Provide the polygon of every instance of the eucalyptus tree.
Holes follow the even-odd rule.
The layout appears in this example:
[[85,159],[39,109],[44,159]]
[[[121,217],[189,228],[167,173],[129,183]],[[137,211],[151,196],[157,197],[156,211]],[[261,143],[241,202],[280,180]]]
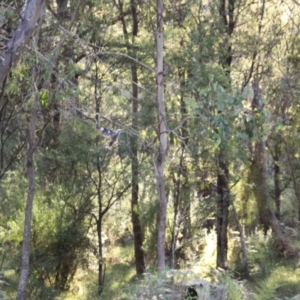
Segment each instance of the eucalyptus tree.
[[[221,137],[221,141],[219,147],[218,162],[217,189],[218,196],[216,216],[217,230],[217,266],[224,269],[228,268],[227,258],[228,248],[228,241],[227,234],[229,219],[230,194],[229,183],[229,162],[227,153],[229,152],[228,145],[226,139],[227,132],[226,123],[224,123],[224,138]],[[225,71],[229,86],[231,82],[231,66],[233,58],[233,46],[231,40],[231,36],[233,35],[238,19],[238,14],[237,9],[239,5],[239,1],[231,0],[227,1],[223,0],[219,2],[219,11],[221,22],[221,27],[220,32],[223,39],[223,46],[226,50],[221,53],[220,62]],[[222,114],[222,110],[217,112]]]
[[165,247],[166,231],[167,203],[165,185],[164,170],[167,153],[168,144],[167,133],[167,125],[166,112],[164,98],[164,78],[165,72],[163,64],[164,60],[164,53],[163,48],[164,44],[163,33],[164,28],[163,17],[164,8],[163,4],[163,0],[157,0],[157,4],[156,8],[157,16],[156,46],[156,72],[157,94],[158,122],[158,131],[159,145],[156,162],[155,163],[155,172],[157,184],[159,200],[158,223],[157,253],[158,259],[158,267],[161,272],[165,269]]
[[[39,1],[28,1],[24,4],[22,17],[18,26],[14,31],[12,37],[5,46],[5,49],[1,55],[1,60],[0,64],[1,68],[0,72],[1,100],[1,112],[5,106],[5,101],[3,97],[5,90],[5,86],[7,82],[7,77],[11,69],[16,63],[20,55],[33,33],[37,22],[43,13],[45,2],[43,0]],[[21,270],[17,296],[17,299],[26,299],[26,288],[28,279],[29,271],[30,240],[31,234],[31,224],[33,200],[35,191],[35,170],[33,156],[36,146],[36,140],[35,136],[37,117],[37,107],[36,107],[38,100],[37,89],[35,89],[35,94],[33,102],[31,117],[29,124],[29,133],[27,155],[28,188],[25,216],[23,240]],[[3,147],[3,139],[0,147]]]
[[[19,118],[19,125],[23,117],[26,118],[28,111],[32,111],[29,123],[29,139],[27,153],[28,178],[29,184],[26,210],[25,215],[24,233],[22,254],[21,271],[17,299],[24,299],[26,295],[26,289],[29,273],[30,234],[31,230],[32,209],[35,190],[35,177],[33,153],[36,151],[38,144],[36,140],[36,131],[38,131],[40,140],[42,140],[43,130],[47,125],[48,119],[40,129],[41,124],[40,119],[43,114],[41,107],[46,108],[49,104],[49,98],[51,82],[46,74],[47,70],[52,76],[53,66],[46,58],[46,53],[41,54],[39,50],[43,49],[43,43],[38,43],[40,37],[43,32],[44,27],[42,22],[37,22],[44,10],[44,1],[26,1],[25,5],[22,12],[22,19],[17,29],[12,33],[13,37],[4,48],[1,61],[2,67],[0,72],[2,91],[1,95],[3,100],[1,107],[2,115],[4,117],[8,102],[3,99],[12,99],[10,88],[15,80],[11,75],[15,71],[11,69],[14,65],[22,52],[27,54],[24,50],[27,42],[32,35],[35,28],[39,29],[32,40],[31,47],[33,60],[31,62],[28,54],[21,57],[23,63],[26,61],[29,68],[23,68],[23,64],[16,67],[20,69],[14,74],[24,75],[20,80],[20,90],[22,93],[20,96],[23,100],[22,118]],[[8,130],[3,130],[9,133],[8,137],[14,137],[15,128],[12,127]],[[43,63],[48,65],[44,74],[39,68]],[[36,127],[39,112],[39,127],[37,130]],[[11,158],[15,156],[18,151],[13,151]],[[54,117],[53,120],[60,122],[59,118]],[[6,147],[7,139],[1,146]],[[9,118],[3,123],[7,126]],[[62,37],[60,45],[65,41]],[[57,54],[54,59],[57,64]],[[33,67],[32,62],[37,64]],[[32,74],[28,75],[31,70]],[[10,162],[7,166],[11,166]],[[4,158],[2,162],[4,165]],[[11,71],[10,75],[7,74]]]
[[130,146],[129,155],[131,159],[131,215],[133,230],[134,241],[135,263],[137,276],[145,272],[145,263],[143,245],[143,232],[139,212],[139,182],[140,180],[138,144],[139,120],[139,90],[138,67],[137,59],[139,54],[137,50],[136,39],[139,33],[139,11],[143,9],[135,0],[131,0],[128,6],[130,6],[131,14],[131,29],[129,34],[128,26],[128,22],[125,17],[124,9],[124,2],[115,3],[118,8],[123,31],[126,48],[130,60],[131,78],[131,92],[132,98],[131,103],[131,128],[134,133],[130,136]]

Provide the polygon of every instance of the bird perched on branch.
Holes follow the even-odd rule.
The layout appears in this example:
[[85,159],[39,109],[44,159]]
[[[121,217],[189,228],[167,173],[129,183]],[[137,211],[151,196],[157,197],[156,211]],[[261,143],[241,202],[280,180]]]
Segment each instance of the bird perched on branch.
[[103,127],[100,128],[100,133],[105,137],[110,139],[110,141],[107,147],[108,148],[112,146],[118,139],[119,136],[121,132],[121,129],[117,129],[116,131]]

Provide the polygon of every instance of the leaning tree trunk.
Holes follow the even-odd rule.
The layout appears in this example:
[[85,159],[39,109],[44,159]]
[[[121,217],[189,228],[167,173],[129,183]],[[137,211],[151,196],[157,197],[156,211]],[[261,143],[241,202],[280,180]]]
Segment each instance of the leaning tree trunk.
[[159,146],[157,158],[155,165],[155,172],[157,183],[159,199],[158,224],[157,249],[158,265],[159,272],[165,270],[165,238],[166,224],[167,202],[164,180],[164,166],[167,153],[167,125],[165,108],[164,97],[164,81],[163,58],[163,0],[157,0],[157,29],[156,40],[157,54],[156,52],[157,60],[157,71],[156,75],[157,85],[157,95],[158,117],[159,124],[158,128]]
[[28,184],[28,189],[25,216],[24,228],[22,249],[21,266],[20,276],[17,294],[16,300],[21,300],[26,299],[26,289],[28,280],[29,272],[30,243],[31,235],[31,226],[32,212],[33,202],[35,191],[35,172],[34,161],[33,157],[36,146],[36,130],[37,114],[35,109],[32,113],[29,126],[29,137],[27,155],[27,162]]
[[[257,204],[260,222],[265,232],[271,227],[273,232],[276,250],[278,255],[293,258],[297,256],[297,252],[292,247],[287,239],[283,235],[271,204],[270,197],[268,190],[267,180],[268,176],[267,169],[267,160],[266,145],[263,136],[263,132],[258,132],[257,136],[258,136],[257,140],[255,144],[254,156],[252,160],[253,162],[250,172],[251,172],[251,180],[254,185],[254,194]],[[253,87],[254,95],[252,103],[252,112],[254,116],[258,115],[256,122],[256,128],[262,128],[261,119],[259,116],[262,115],[263,110],[263,106],[261,103],[261,91],[259,87],[259,79],[256,75],[253,81]]]
[[28,41],[32,35],[35,28],[38,20],[42,14],[44,9],[45,0],[29,0],[26,1],[23,9],[24,13],[21,21],[14,33],[13,36],[6,46],[6,50],[2,53],[0,63],[0,86],[2,86],[5,81],[5,79],[9,72],[12,66],[14,66],[18,59],[20,55],[24,50]]
[[255,150],[256,155],[254,159],[257,163],[256,165],[258,169],[256,171],[252,178],[254,185],[254,193],[257,203],[259,211],[259,217],[265,231],[270,227],[272,228],[277,254],[284,257],[293,258],[297,256],[297,252],[293,249],[289,242],[284,236],[280,228],[278,220],[277,220],[271,204],[270,197],[268,190],[267,179],[267,161],[266,146],[264,141],[261,140],[256,143]]

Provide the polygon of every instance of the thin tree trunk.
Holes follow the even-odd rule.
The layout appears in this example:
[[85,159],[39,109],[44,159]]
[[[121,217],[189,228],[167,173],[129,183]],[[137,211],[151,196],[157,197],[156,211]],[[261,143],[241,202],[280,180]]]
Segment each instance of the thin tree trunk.
[[34,157],[34,153],[36,146],[36,136],[35,134],[36,130],[37,114],[35,110],[34,110],[31,115],[29,127],[29,137],[27,155],[27,162],[28,184],[28,189],[26,206],[23,239],[22,249],[21,266],[21,270],[16,300],[22,300],[26,299],[26,289],[28,280],[29,272],[30,245],[31,235],[31,228],[32,210],[35,191],[35,174]]
[[[98,176],[98,181],[96,185],[97,192],[98,210],[98,215],[93,215],[96,223],[97,228],[98,246],[98,294],[99,296],[103,293],[105,281],[105,267],[103,254],[102,231],[103,214],[102,199],[102,194],[101,190],[102,186],[102,180],[101,161],[98,155],[96,165]],[[98,66],[96,63],[95,86],[94,95],[101,94],[102,79],[98,75],[99,73]],[[96,113],[95,118],[98,126],[99,121],[99,117],[101,102],[101,96],[95,98],[95,111]]]
[[[182,139],[181,144],[181,152],[179,168],[179,176],[181,183],[180,195],[181,203],[181,214],[184,215],[183,224],[183,232],[182,230],[183,238],[183,242],[187,242],[190,237],[191,233],[191,215],[190,194],[190,190],[188,173],[188,169],[186,163],[185,153],[189,141],[188,122],[186,117],[188,112],[187,111],[186,104],[183,93],[186,83],[185,73],[186,73],[184,69],[179,69],[179,76],[181,93],[180,100],[180,107],[182,127],[181,128],[181,135]],[[184,46],[183,41],[180,42],[182,48]]]
[[100,296],[102,293],[104,289],[105,277],[105,266],[103,256],[102,234],[102,221],[101,206],[99,206],[98,209],[98,218],[96,221],[97,226],[98,244],[98,295]]
[[217,214],[216,218],[217,222],[216,228],[217,232],[217,268],[227,269],[228,267],[227,263],[228,243],[227,233],[228,223],[228,219],[230,200],[228,181],[229,176],[229,172],[226,163],[225,164],[224,159],[223,149],[220,149],[219,158],[219,173],[217,179],[217,191],[218,195],[217,206]]
[[[187,127],[188,123],[186,118],[187,114],[186,104],[184,99],[185,75],[185,70],[179,67],[178,72],[180,83],[180,88],[181,92],[180,99],[181,123],[182,121],[181,131],[181,135],[182,139],[181,144],[181,151],[180,160],[177,172],[172,175],[174,187],[173,197],[174,201],[174,210],[171,239],[170,248],[170,268],[173,269],[175,268],[176,256],[176,245],[179,227],[183,224],[182,233],[183,237],[182,242],[182,250],[184,248],[184,244],[188,239],[190,237],[191,229],[190,202],[190,191],[188,175],[187,169],[185,161],[185,150],[188,144],[189,140],[189,135]],[[181,41],[179,46],[183,47],[183,41]],[[181,217],[178,220],[178,214]]]
[[[139,195],[139,173],[138,152],[137,137],[132,135],[131,140],[131,165],[132,175],[131,198],[131,213],[133,229],[134,243],[135,263],[137,276],[143,274],[145,270],[145,266],[143,246],[143,235],[142,228],[139,215],[138,203]],[[132,87],[132,126],[136,131],[138,127],[137,113],[138,115],[138,83],[137,66],[135,62],[132,62],[131,65]],[[134,53],[132,53],[133,57],[136,58]]]
[[102,219],[103,215],[102,208],[102,195],[101,191],[102,183],[102,173],[101,171],[99,158],[97,158],[98,183],[97,189],[98,211],[98,215],[96,221],[97,225],[98,243],[98,295],[100,296],[102,293],[104,289],[105,276],[104,271],[105,268],[104,263],[103,251],[102,236]]
[[157,0],[157,33],[156,37],[157,57],[157,72],[156,76],[157,84],[157,96],[158,114],[159,124],[158,128],[159,144],[158,156],[155,165],[155,172],[157,183],[159,199],[158,224],[157,253],[159,271],[163,271],[165,268],[165,238],[166,224],[167,202],[164,180],[164,166],[167,153],[167,147],[168,143],[167,138],[167,125],[165,108],[164,97],[164,81],[163,58],[163,0]]
[[170,254],[169,252],[170,258],[170,269],[175,269],[176,253],[175,255],[176,249],[176,245],[178,229],[180,222],[178,219],[179,202],[180,192],[180,180],[178,177],[176,180],[175,172],[173,172],[172,177],[174,186],[173,187],[173,203],[174,207],[173,220],[171,237],[170,248]]
[[275,146],[273,159],[274,167],[274,196],[275,206],[276,208],[275,215],[278,220],[280,220],[281,210],[281,205],[280,198],[281,194],[280,183],[280,166],[279,162],[280,152],[280,146],[276,138],[275,140]]
[[234,218],[240,235],[240,239],[242,255],[242,264],[239,268],[239,274],[241,277],[246,279],[249,278],[249,269],[248,258],[245,240],[244,232],[242,227],[240,221],[239,217],[235,208],[234,202],[230,200]]

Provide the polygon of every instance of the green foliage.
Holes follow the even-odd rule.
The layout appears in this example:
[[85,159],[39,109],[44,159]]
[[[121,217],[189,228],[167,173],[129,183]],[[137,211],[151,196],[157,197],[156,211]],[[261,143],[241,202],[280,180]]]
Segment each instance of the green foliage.
[[283,297],[292,297],[292,296],[300,293],[298,282],[299,271],[295,264],[299,264],[292,261],[284,260],[279,261],[273,248],[272,238],[268,237],[267,238],[259,231],[252,239],[250,243],[251,247],[249,258],[254,281],[255,297],[256,300],[276,299],[286,299]]
[[10,285],[4,280],[4,276],[5,272],[4,271],[0,271],[0,300],[5,300],[7,296],[4,290],[2,289],[3,285]]
[[41,105],[45,108],[48,108],[49,106],[49,91],[44,89],[40,91],[40,101]]
[[262,280],[261,283],[260,281],[256,287],[257,294],[256,292],[255,296],[255,300],[268,300],[275,299],[276,293],[276,289],[279,287],[274,284],[276,283],[269,280]]
[[270,236],[266,237],[262,231],[258,231],[252,238],[250,243],[251,247],[250,258],[249,256],[252,272],[261,278],[265,278],[269,276],[272,269],[276,266],[277,262],[276,258],[276,254],[273,249],[272,244],[272,240]]
[[37,296],[39,293],[50,292],[47,287],[51,286],[57,290],[61,290],[68,289],[78,267],[85,268],[87,263],[85,253],[90,249],[90,244],[85,232],[86,230],[82,224],[71,223],[69,226],[59,226],[51,240],[49,236],[47,241],[43,240],[47,237],[41,236],[35,245],[34,250],[32,253],[32,270],[31,283],[32,289],[42,288],[40,292],[34,291]]
[[223,274],[221,273],[218,277],[218,278],[221,284],[225,285],[227,287],[228,295],[228,299],[231,300],[245,300],[249,299],[249,296],[247,291],[244,285],[245,283],[246,282],[242,282],[235,279],[234,278],[233,274],[227,272]]
[[[36,188],[32,221],[30,299],[48,299],[61,298],[96,299],[97,295],[97,264],[99,258],[106,263],[107,271],[102,298],[111,299],[133,278],[134,260],[133,231],[131,221],[131,177],[132,141],[136,142],[138,151],[139,205],[133,207],[142,224],[143,248],[149,270],[156,266],[157,213],[157,189],[153,165],[156,158],[158,117],[155,95],[156,84],[154,40],[153,35],[156,26],[155,9],[149,1],[137,1],[138,35],[132,36],[132,17],[134,1],[126,0],[116,3],[107,0],[82,2],[69,1],[65,12],[61,12],[64,1],[50,1],[43,18],[16,66],[12,69],[0,94],[0,253],[7,253],[2,266],[18,274],[27,188],[26,159],[29,119],[34,95],[39,95],[37,145],[34,155],[36,170]],[[216,216],[218,162],[220,152],[229,169],[229,187],[245,232],[252,277],[257,281],[257,300],[291,296],[299,291],[296,284],[297,269],[276,259],[269,236],[265,237],[257,229],[259,223],[254,196],[255,186],[249,182],[249,171],[253,160],[254,144],[261,139],[267,143],[266,155],[268,191],[275,199],[274,166],[280,167],[279,184],[282,220],[296,229],[300,204],[299,195],[299,52],[299,6],[292,0],[279,5],[276,1],[267,1],[262,5],[249,1],[240,2],[234,13],[223,14],[219,1],[173,1],[165,3],[164,56],[167,69],[164,80],[169,142],[168,156],[165,166],[165,181],[168,204],[166,251],[169,260],[171,236],[175,232],[175,255],[184,254],[177,266],[193,266],[199,262],[208,262],[201,266],[202,273],[215,265],[215,241],[213,235],[207,239],[202,225],[206,218]],[[159,275],[147,273],[144,279],[133,284],[125,294],[133,299],[171,298],[170,289],[177,289],[170,274]],[[22,1],[6,1],[0,3],[0,48],[3,52],[20,20]],[[107,150],[107,140],[98,133],[96,125],[123,129],[118,144]],[[244,286],[226,273],[222,279],[229,288],[229,299],[245,299]],[[252,105],[254,76],[259,76],[261,93],[259,103],[264,109],[254,112]],[[138,87],[137,112],[132,114],[132,83]],[[97,226],[101,227],[103,239],[103,258],[98,255]],[[232,16],[235,20],[235,27],[229,37],[225,17],[229,22]],[[132,66],[137,66],[137,80],[132,78]],[[235,250],[236,243],[229,243],[229,252]],[[230,66],[224,66],[224,59],[232,59]],[[236,225],[229,215],[230,230]],[[84,279],[84,284],[78,283],[74,278]]]
[[[185,288],[179,284],[186,274],[183,274],[183,272],[177,271],[167,271],[160,274],[155,274],[145,273],[143,279],[137,281],[129,286],[122,296],[122,297],[129,298],[133,300],[145,299],[158,299],[173,300],[179,298],[179,300]],[[177,276],[177,284],[173,281]]]

